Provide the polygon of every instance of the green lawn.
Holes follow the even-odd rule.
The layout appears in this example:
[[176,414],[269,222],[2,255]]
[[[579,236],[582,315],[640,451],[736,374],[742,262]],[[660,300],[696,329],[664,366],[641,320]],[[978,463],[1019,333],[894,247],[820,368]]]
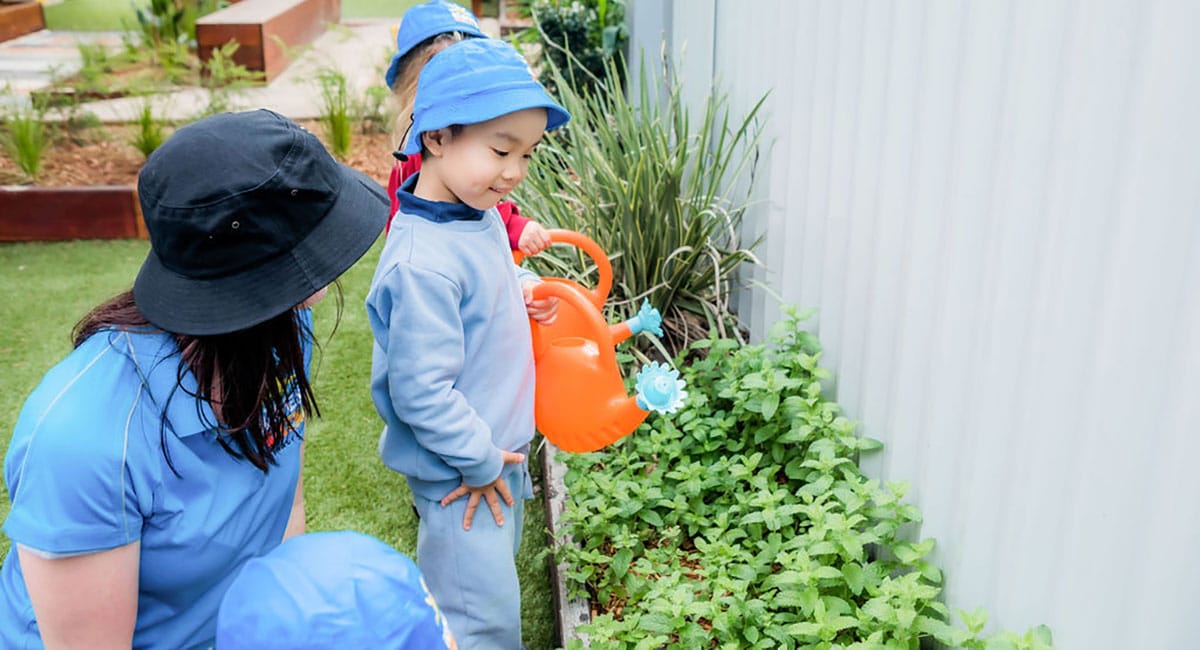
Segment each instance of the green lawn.
[[[315,391],[323,416],[310,424],[304,473],[308,530],[354,529],[377,536],[409,555],[414,553],[416,528],[409,492],[403,480],[380,463],[375,446],[381,426],[369,397],[370,339],[363,302],[381,246],[377,246],[343,277],[344,307],[335,337],[328,336],[337,312],[333,296],[316,308],[317,335],[321,350],[314,357]],[[91,306],[129,287],[148,248],[144,241],[43,243],[39,244],[0,244],[0,365],[0,449],[6,449],[22,402],[49,368],[70,350],[70,328]],[[525,533],[518,563],[522,584],[524,637],[531,648],[542,650],[553,647],[553,610],[546,555],[545,516],[540,500],[528,501]],[[0,489],[0,519],[9,512],[7,489]],[[0,534],[0,556],[8,550],[9,540]]]
[[[61,3],[45,6],[47,28],[54,30],[91,31],[118,31],[136,23],[133,7],[134,0],[65,0]],[[388,17],[400,18],[407,9],[424,0],[342,0],[342,15],[344,19]],[[484,15],[496,15],[496,0],[484,2]],[[466,0],[455,0],[469,8],[471,3]]]

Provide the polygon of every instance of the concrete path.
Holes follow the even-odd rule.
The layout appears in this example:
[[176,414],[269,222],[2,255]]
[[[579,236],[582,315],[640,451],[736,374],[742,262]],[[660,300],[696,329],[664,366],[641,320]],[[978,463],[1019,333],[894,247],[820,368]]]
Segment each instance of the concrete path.
[[[345,75],[353,96],[361,98],[370,85],[384,86],[383,73],[394,50],[392,31],[396,23],[395,19],[352,19],[330,29],[315,41],[272,83],[235,92],[229,99],[234,110],[266,107],[294,119],[312,119],[320,112],[320,99],[316,73],[323,68],[335,68]],[[59,76],[72,73],[79,68],[77,42],[100,42],[115,48],[121,45],[120,34],[42,31],[0,44],[0,87],[7,83],[0,106],[27,103],[29,92],[50,85],[55,71]],[[209,96],[203,88],[181,88],[172,93],[151,96],[155,117],[186,122],[199,115],[208,104]],[[135,120],[147,99],[141,96],[85,103],[81,110],[93,112],[105,123]],[[498,21],[486,18],[480,21],[484,31],[493,36],[499,33]]]
[[74,74],[80,67],[78,44],[83,43],[101,44],[114,49],[121,45],[121,34],[111,32],[57,32],[42,30],[0,43],[0,103],[0,107],[27,104],[29,92],[51,84],[54,78]]

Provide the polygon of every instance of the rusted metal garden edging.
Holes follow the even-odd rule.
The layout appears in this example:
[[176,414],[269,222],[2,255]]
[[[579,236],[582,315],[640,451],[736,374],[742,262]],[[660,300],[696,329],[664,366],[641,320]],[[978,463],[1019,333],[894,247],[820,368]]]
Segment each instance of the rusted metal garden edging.
[[590,610],[588,602],[583,599],[570,599],[567,592],[565,579],[566,567],[558,558],[558,549],[563,545],[574,543],[571,538],[560,534],[560,519],[565,508],[566,492],[564,481],[566,467],[557,457],[559,450],[548,441],[542,454],[543,476],[545,480],[544,497],[548,525],[555,554],[551,569],[560,646],[565,647],[570,639],[579,638],[587,647],[589,639],[576,631],[580,625],[590,622]]
[[131,186],[37,187],[33,186],[0,186],[0,241],[53,241],[79,239],[102,239],[147,238],[148,234],[143,221],[135,188]]

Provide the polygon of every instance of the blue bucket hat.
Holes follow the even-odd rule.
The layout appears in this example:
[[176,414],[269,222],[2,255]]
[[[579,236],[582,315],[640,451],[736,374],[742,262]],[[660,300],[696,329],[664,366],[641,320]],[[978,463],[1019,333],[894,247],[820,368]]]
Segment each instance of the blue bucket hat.
[[570,114],[550,97],[525,60],[511,45],[498,39],[474,39],[455,43],[432,57],[420,74],[414,105],[412,132],[403,153],[409,155],[421,152],[421,134],[454,125],[468,125],[483,122],[521,110],[540,107],[547,110],[547,132],[569,122]]
[[312,650],[334,648],[370,648],[384,650],[426,650],[449,647],[447,628],[414,562],[376,538],[352,531],[308,533],[288,540],[268,554],[248,561],[231,583],[221,603],[217,622],[216,647],[220,650]]
[[406,54],[423,41],[439,34],[454,32],[458,32],[471,37],[486,38],[473,14],[463,6],[442,0],[433,0],[413,7],[404,14],[396,35],[397,49],[385,74],[385,78],[388,88],[392,87],[399,72],[400,61]]

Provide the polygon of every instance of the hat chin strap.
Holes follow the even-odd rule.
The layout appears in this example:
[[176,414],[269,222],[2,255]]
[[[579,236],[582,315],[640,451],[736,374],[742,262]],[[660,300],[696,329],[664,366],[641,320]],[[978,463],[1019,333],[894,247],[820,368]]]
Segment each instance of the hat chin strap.
[[410,115],[410,123],[406,128],[402,135],[400,142],[396,150],[392,154],[394,158],[401,162],[405,162],[408,160],[409,156],[403,152],[407,140],[415,120],[415,115]]

